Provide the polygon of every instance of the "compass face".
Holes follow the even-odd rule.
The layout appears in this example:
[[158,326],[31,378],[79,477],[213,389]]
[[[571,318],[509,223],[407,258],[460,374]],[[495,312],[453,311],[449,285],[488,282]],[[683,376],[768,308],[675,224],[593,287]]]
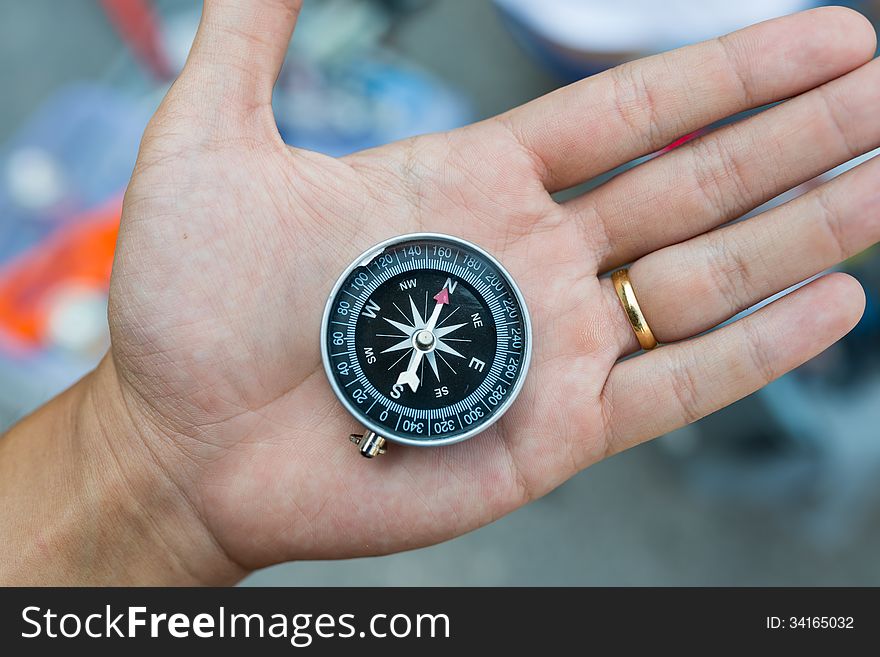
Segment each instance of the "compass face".
[[519,290],[502,266],[481,249],[460,239],[432,234],[402,236],[377,246],[352,265],[338,281],[325,310],[322,343],[325,368],[333,388],[347,409],[365,426],[389,440],[420,445],[446,444],[470,438],[499,418],[521,389],[530,358],[531,334],[527,311]]

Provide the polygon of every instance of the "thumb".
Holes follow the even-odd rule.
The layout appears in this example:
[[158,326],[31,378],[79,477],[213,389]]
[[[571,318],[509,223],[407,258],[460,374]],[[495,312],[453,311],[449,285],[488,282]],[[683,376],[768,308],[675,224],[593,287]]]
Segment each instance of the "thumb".
[[205,111],[240,112],[271,104],[272,90],[282,65],[303,0],[205,0],[199,28],[179,81],[180,93],[191,95]]

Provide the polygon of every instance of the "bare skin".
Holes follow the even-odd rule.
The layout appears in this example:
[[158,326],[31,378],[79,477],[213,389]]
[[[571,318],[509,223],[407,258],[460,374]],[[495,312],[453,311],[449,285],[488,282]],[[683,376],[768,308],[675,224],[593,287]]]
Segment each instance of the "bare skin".
[[[864,310],[860,284],[844,274],[826,275],[736,324],[620,362],[639,347],[606,274],[625,262],[644,311],[660,342],[675,343],[709,329],[763,298],[821,271],[880,240],[880,161],[872,161],[791,203],[742,223],[712,230],[806,179],[880,145],[880,67],[873,61],[875,34],[862,16],[840,8],[798,14],[602,73],[494,118],[447,133],[424,136],[338,159],[287,147],[276,132],[270,94],[298,13],[298,0],[209,0],[187,65],[148,127],[126,199],[109,300],[112,349],[95,373],[11,430],[0,444],[0,528],[16,549],[0,553],[0,580],[11,583],[230,583],[259,567],[290,560],[383,554],[433,544],[482,526],[540,496],[600,459],[696,420],[750,393],[821,352],[852,329]],[[373,462],[363,460],[345,439],[358,426],[336,401],[321,368],[318,335],[323,304],[339,272],[360,252],[384,238],[416,231],[446,232],[473,241],[498,256],[519,283],[532,313],[535,355],[520,399],[502,420],[476,439],[441,449],[394,448]],[[648,162],[571,201],[559,203],[550,196],[726,116],[787,97],[792,100]]]

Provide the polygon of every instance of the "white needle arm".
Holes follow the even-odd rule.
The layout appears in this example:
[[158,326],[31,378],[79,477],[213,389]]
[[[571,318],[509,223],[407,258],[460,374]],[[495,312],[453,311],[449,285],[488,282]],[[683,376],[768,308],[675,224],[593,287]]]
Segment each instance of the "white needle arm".
[[407,369],[400,374],[396,384],[401,385],[405,384],[409,385],[412,391],[416,392],[420,384],[420,380],[417,371],[424,352],[418,349],[414,349],[409,361]]
[[437,302],[433,311],[425,326],[426,330],[433,332],[438,321],[440,313],[444,305],[448,305],[449,301],[448,291],[445,286],[434,298]]

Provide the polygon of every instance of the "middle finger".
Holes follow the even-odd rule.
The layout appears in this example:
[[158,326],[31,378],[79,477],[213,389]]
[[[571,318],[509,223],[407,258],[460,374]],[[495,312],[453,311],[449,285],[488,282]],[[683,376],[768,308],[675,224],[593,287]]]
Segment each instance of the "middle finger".
[[880,60],[875,60],[836,80],[750,118],[721,129],[630,170],[585,195],[563,205],[578,221],[599,227],[604,233],[606,249],[600,254],[600,272],[608,270],[656,250],[687,239],[725,223],[798,184],[880,145],[880,123],[876,119],[876,109],[880,102]]

